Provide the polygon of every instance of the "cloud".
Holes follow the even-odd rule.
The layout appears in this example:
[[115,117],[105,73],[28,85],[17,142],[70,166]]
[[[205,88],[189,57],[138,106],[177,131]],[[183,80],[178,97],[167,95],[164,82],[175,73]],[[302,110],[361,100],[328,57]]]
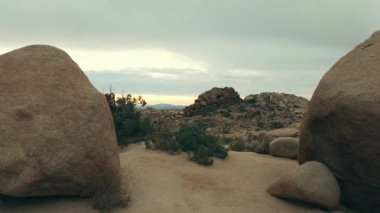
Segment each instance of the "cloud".
[[114,71],[128,69],[192,69],[201,71],[205,71],[207,68],[202,62],[196,61],[190,58],[180,54],[164,50],[148,49],[133,49],[121,51],[105,51],[97,50],[75,49],[70,49],[69,51],[72,58],[77,61],[83,70],[97,71],[112,70]]
[[359,1],[355,0],[324,0],[312,1],[284,0],[280,1],[272,0],[210,0],[206,1],[196,0],[187,1],[165,0],[150,1],[146,0],[100,0],[95,2],[88,0],[77,1],[39,0],[32,1],[15,0],[2,2],[0,9],[0,53],[34,43],[50,44],[65,49],[81,67],[99,90],[106,89],[111,85],[120,90],[147,94],[195,96],[214,86],[233,86],[242,95],[265,91],[289,92],[301,95],[310,96],[323,75],[337,60],[376,30],[380,29],[380,0]]
[[75,1],[41,0],[29,1],[16,0],[3,2],[0,9],[2,32],[2,37],[14,42],[27,41],[58,41],[67,45],[81,46],[91,49],[117,49],[126,46],[153,46],[160,47],[169,45],[173,47],[178,45],[197,46],[198,42],[216,39],[225,41],[228,46],[230,41],[255,40],[262,38],[276,39],[282,38],[320,45],[346,47],[356,43],[379,27],[379,18],[378,10],[380,2],[376,0],[359,1],[355,0],[346,0],[344,4],[339,0],[328,0],[310,1],[288,0],[277,1],[273,0],[237,0],[232,3],[228,0],[189,1],[163,0],[152,1],[144,0],[137,1],[127,0],[100,0],[95,3],[90,0]]
[[178,75],[174,74],[163,73],[159,72],[147,72],[143,74],[146,75],[150,77],[155,79],[170,80],[174,80],[178,79]]
[[228,70],[226,74],[227,77],[233,77],[231,78],[241,77],[245,78],[246,77],[253,77],[268,76],[275,74],[275,73],[269,71],[259,70],[240,69],[239,69],[231,69],[233,70]]

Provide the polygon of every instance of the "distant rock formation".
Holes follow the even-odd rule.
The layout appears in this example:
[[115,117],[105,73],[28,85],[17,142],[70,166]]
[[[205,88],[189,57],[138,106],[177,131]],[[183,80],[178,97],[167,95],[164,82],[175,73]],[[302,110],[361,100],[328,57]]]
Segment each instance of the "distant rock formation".
[[300,97],[295,95],[283,93],[265,92],[263,93],[252,95],[248,95],[248,96],[244,98],[244,102],[251,104],[253,106],[270,109],[272,110],[279,109],[287,108],[288,109],[292,108],[297,109],[298,112],[302,113],[302,109],[304,109],[307,107],[308,101],[306,98]]
[[187,117],[199,115],[214,115],[220,113],[226,117],[227,117],[234,112],[241,113],[241,117],[245,116],[245,117],[255,120],[255,125],[260,129],[264,129],[268,130],[285,127],[293,123],[299,122],[302,118],[308,104],[308,100],[302,97],[289,94],[279,93],[264,93],[247,96],[242,102],[239,95],[232,87],[218,88],[214,88],[200,95],[199,96],[195,103],[189,106],[184,109],[184,116]]
[[248,96],[244,98],[244,103],[253,108],[255,113],[256,113],[257,125],[260,129],[273,129],[285,127],[291,124],[299,122],[303,117],[309,101],[302,97],[296,96],[291,94],[279,93],[272,93],[262,93]]
[[231,87],[219,88],[215,87],[210,90],[203,93],[195,100],[195,103],[189,106],[185,107],[184,112],[184,116],[192,116],[202,114],[206,114],[210,111],[213,111],[218,108],[221,107],[228,105],[232,105],[237,104],[242,102],[242,100],[237,92]]
[[299,156],[299,163],[304,163],[308,161],[320,161],[329,167],[338,179],[342,190],[342,202],[360,212],[379,212],[380,208],[380,32],[377,32],[338,61],[325,75],[320,82],[311,100],[310,108],[303,122],[301,133]]
[[118,187],[121,179],[119,157],[114,128],[110,111],[104,96],[95,89],[78,66],[66,53],[61,50],[50,46],[34,45],[15,50],[0,56],[0,184],[0,194],[18,197],[35,196],[68,195],[88,196],[107,186]]
[[[230,86],[225,88],[213,88],[200,95],[193,105],[186,107],[183,111],[175,110],[164,111],[156,110],[144,110],[144,114],[152,119],[154,123],[161,128],[174,130],[177,129],[182,122],[201,122],[207,125],[209,133],[218,135],[223,134],[242,134],[247,136],[255,131],[270,130],[287,127],[294,125],[299,124],[308,105],[308,100],[304,98],[293,95],[281,93],[264,93],[247,96],[244,100],[240,99],[239,94]],[[269,150],[269,141],[267,146]]]

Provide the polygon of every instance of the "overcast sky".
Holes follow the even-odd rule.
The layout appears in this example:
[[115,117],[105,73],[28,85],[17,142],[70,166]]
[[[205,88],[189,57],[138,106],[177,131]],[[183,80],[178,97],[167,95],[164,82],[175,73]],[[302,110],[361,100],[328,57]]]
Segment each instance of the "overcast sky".
[[0,54],[23,46],[33,44],[50,44],[65,50],[79,65],[85,72],[93,84],[101,91],[108,91],[110,86],[116,91],[144,96],[149,103],[168,103],[189,104],[201,93],[215,86],[221,87],[228,86],[234,87],[242,96],[268,91],[290,93],[310,97],[324,73],[341,57],[380,28],[380,0],[374,0],[182,0],[106,0],[102,1],[90,0],[64,0],[0,0]]

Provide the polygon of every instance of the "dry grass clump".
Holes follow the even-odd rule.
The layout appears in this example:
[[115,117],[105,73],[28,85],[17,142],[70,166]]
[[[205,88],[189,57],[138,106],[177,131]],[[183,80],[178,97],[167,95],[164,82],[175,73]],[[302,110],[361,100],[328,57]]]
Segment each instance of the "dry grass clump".
[[130,200],[130,197],[125,186],[122,182],[115,182],[113,178],[112,180],[110,177],[106,178],[105,178],[103,182],[98,184],[97,189],[97,190],[93,195],[91,198],[93,205],[93,207],[97,209],[102,213],[108,213],[117,208],[122,208],[127,206]]

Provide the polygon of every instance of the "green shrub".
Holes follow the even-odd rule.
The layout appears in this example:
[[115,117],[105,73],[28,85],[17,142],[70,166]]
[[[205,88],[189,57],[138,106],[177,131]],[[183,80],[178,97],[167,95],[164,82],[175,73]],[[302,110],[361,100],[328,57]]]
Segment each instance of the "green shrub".
[[213,160],[210,157],[210,152],[209,148],[203,145],[199,145],[201,146],[197,147],[197,150],[195,150],[193,158],[190,160],[192,160],[201,165],[205,165],[206,166],[211,165],[213,164]]
[[[172,154],[176,153],[180,151],[180,146],[178,142],[175,138],[175,134],[167,130],[162,130],[160,131],[155,131],[151,136],[151,141],[154,145],[155,148],[158,149],[162,150],[167,151]],[[150,145],[146,146],[148,149]]]
[[218,143],[217,137],[206,133],[206,126],[201,124],[182,124],[178,131],[174,132],[164,131],[154,134],[153,141],[156,147],[159,149],[171,152],[171,153],[180,151],[184,151],[188,153],[193,153],[190,159],[195,162],[202,165],[212,165],[213,161],[210,157],[215,157],[223,159],[228,156],[228,152],[223,146]]
[[158,148],[162,150],[169,151],[170,153],[174,153],[179,151],[180,150],[180,146],[178,142],[176,140],[170,139],[172,140],[167,140],[162,142],[158,147]]
[[215,145],[211,147],[211,151],[210,156],[215,157],[222,159],[226,158],[228,155],[228,150],[223,147],[222,145],[218,144]]
[[227,155],[227,150],[222,146],[218,143],[217,137],[206,133],[206,126],[202,124],[182,124],[179,130],[176,135],[176,139],[178,140],[182,150],[185,151],[195,151],[201,146],[206,146],[209,150],[209,155],[213,157],[225,158]]
[[127,145],[133,142],[138,138],[143,138],[155,131],[151,122],[148,118],[144,118],[141,113],[137,106],[146,106],[146,101],[140,96],[136,98],[131,96],[130,94],[117,98],[113,92],[109,92],[111,93],[105,94],[106,99],[111,111],[114,123],[117,140],[119,145]]
[[179,129],[178,132],[175,133],[176,139],[179,143],[182,150],[186,152],[191,151],[195,151],[199,145],[208,145],[205,143],[208,143],[205,132],[206,128],[204,125],[200,124],[182,124]]
[[245,144],[243,140],[242,139],[238,139],[237,141],[230,146],[230,149],[234,151],[238,151],[240,152],[245,150]]

